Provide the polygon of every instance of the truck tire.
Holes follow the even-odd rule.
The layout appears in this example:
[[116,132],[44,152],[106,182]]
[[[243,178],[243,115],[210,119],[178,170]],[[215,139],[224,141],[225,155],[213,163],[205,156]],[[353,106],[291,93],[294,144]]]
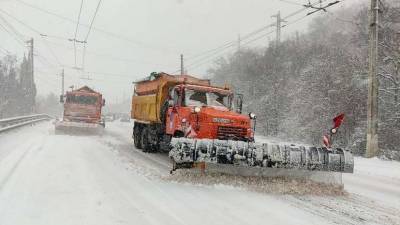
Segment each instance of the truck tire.
[[171,142],[172,136],[170,135],[165,135],[167,134],[163,135],[159,143],[159,151],[164,152],[169,152],[171,148]]
[[140,146],[141,144],[142,150],[143,152],[147,152],[151,151],[151,145],[149,141],[149,137],[148,134],[149,136],[148,128],[146,127],[144,127],[141,132],[141,136],[140,141],[141,141]]
[[137,149],[142,149],[141,140],[141,130],[139,126],[137,125],[135,125],[133,129],[133,133],[134,145]]

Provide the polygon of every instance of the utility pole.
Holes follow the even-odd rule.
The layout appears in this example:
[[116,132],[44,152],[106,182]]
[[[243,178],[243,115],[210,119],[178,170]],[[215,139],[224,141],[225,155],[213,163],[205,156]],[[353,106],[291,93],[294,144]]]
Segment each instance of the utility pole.
[[184,71],[185,73],[184,68],[184,61],[183,54],[180,55],[181,65],[181,75],[184,75]]
[[276,39],[277,45],[279,45],[281,40],[281,19],[280,12],[279,10],[277,15],[276,16],[277,20],[276,29],[277,27],[276,35]]
[[121,103],[123,104],[126,98],[126,92],[124,90],[123,93],[122,102]]
[[64,94],[64,69],[62,69],[61,78],[61,96],[65,95]]
[[[34,88],[34,39],[32,38],[28,41],[27,42],[29,45],[30,50],[29,51],[29,55],[31,62],[31,71],[30,88],[31,92]],[[35,98],[33,98],[32,101],[32,105],[31,112],[34,112],[35,110]]]
[[240,52],[241,48],[241,37],[239,33],[238,36],[238,50],[236,51]]
[[281,15],[279,10],[277,14],[272,16],[272,17],[276,17],[276,45],[277,47],[280,43],[281,39],[281,30],[282,26],[281,24],[282,22],[286,22],[285,20],[281,19]]
[[378,25],[379,9],[378,0],[371,0],[370,12],[369,21],[369,59],[368,92],[368,102],[367,106],[368,110],[367,115],[367,137],[366,152],[365,156],[369,158],[377,155],[379,149],[378,146],[378,88],[377,71],[378,49]]
[[30,49],[31,65],[31,74],[33,80],[34,74],[34,51],[33,53],[34,49],[34,41],[32,37],[28,42],[30,46],[29,45]]

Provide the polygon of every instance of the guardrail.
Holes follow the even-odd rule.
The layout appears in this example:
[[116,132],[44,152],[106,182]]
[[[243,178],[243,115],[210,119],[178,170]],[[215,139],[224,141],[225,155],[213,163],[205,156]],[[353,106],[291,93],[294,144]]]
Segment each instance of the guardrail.
[[48,115],[44,114],[35,114],[33,115],[23,116],[8,118],[0,119],[0,133],[6,131],[19,127],[31,124],[42,121],[51,119],[52,117]]

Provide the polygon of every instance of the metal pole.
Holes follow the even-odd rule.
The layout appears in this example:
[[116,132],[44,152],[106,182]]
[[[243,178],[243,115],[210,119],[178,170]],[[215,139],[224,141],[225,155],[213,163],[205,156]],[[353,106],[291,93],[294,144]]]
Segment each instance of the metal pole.
[[30,42],[30,47],[31,61],[32,65],[30,66],[32,67],[31,70],[32,80],[34,77],[34,51],[33,53],[34,49],[34,41],[32,37],[29,42]]
[[181,75],[184,75],[184,67],[183,54],[180,55],[181,63]]
[[240,52],[241,48],[241,37],[239,33],[238,36],[238,50],[236,51]]
[[63,97],[64,93],[64,69],[62,69],[62,74],[61,75],[62,79],[61,82],[62,80],[61,85],[61,94]]
[[280,12],[279,10],[277,14],[272,16],[272,17],[276,17],[276,46],[278,47],[281,41],[281,34],[282,22],[287,22],[285,21],[281,18],[281,16]]
[[[30,85],[30,89],[33,90],[34,86],[34,39],[32,38],[28,41],[30,45],[30,51],[31,65],[31,74]],[[34,112],[35,110],[35,98],[33,98],[32,101],[33,101],[32,104],[31,112]]]
[[280,11],[278,11],[277,18],[277,38],[276,36],[277,45],[279,45],[281,40],[281,18]]
[[379,149],[378,144],[378,86],[377,73],[378,47],[378,17],[379,9],[378,0],[371,0],[370,16],[369,37],[369,64],[368,97],[368,102],[367,106],[368,110],[367,115],[367,134],[366,157],[373,157],[377,155]]

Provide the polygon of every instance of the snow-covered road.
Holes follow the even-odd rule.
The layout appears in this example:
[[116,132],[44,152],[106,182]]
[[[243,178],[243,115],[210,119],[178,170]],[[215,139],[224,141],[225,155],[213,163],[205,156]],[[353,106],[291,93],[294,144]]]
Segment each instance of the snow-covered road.
[[98,225],[109,224],[267,224],[400,224],[400,162],[387,162],[376,159],[356,159],[355,174],[344,175],[345,189],[350,193],[345,196],[305,196],[258,193],[225,185],[204,186],[171,182],[161,178],[169,175],[169,163],[165,154],[145,154],[133,148],[130,132],[132,124],[116,122],[108,123],[104,136],[82,136],[54,135],[52,123],[46,122],[0,135],[0,225],[51,224]]

